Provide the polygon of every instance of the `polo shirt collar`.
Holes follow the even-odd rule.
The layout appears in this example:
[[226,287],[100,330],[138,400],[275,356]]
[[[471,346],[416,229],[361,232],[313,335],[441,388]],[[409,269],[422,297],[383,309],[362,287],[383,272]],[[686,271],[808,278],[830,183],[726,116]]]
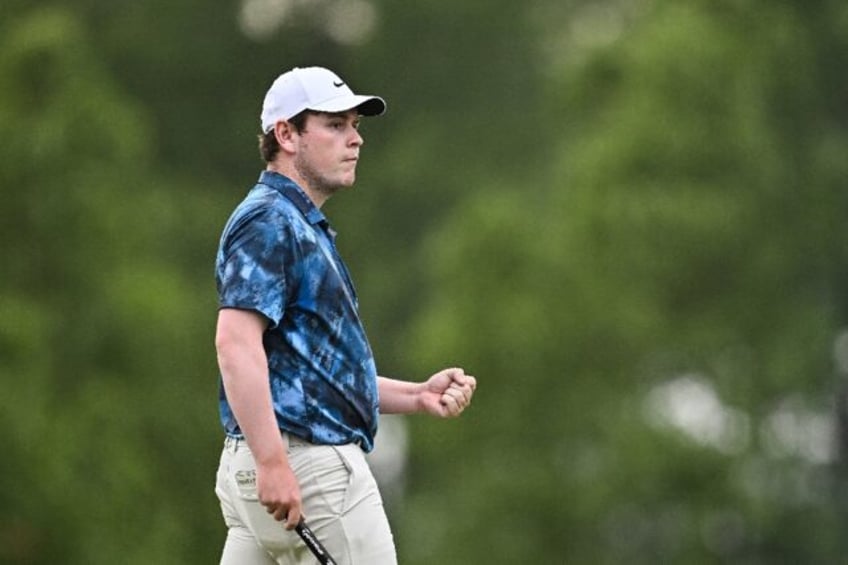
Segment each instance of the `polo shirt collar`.
[[293,181],[287,177],[279,173],[272,171],[266,170],[261,173],[258,183],[268,186],[276,190],[293,203],[313,226],[317,224],[329,229],[329,224],[325,216],[298,185]]

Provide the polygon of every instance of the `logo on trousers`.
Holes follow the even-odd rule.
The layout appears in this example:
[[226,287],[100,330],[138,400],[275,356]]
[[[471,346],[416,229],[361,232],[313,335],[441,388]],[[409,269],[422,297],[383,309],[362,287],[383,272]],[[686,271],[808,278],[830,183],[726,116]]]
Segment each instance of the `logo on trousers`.
[[251,470],[243,470],[235,473],[235,479],[237,486],[241,489],[255,487],[256,485],[256,475],[255,471]]

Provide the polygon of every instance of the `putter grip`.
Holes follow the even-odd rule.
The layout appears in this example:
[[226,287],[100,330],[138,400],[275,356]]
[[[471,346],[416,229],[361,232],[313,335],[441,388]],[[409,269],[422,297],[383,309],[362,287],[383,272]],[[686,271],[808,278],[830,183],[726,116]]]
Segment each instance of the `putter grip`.
[[322,565],[338,565],[332,557],[324,546],[320,542],[310,528],[306,524],[302,518],[295,528],[295,530],[309,549]]

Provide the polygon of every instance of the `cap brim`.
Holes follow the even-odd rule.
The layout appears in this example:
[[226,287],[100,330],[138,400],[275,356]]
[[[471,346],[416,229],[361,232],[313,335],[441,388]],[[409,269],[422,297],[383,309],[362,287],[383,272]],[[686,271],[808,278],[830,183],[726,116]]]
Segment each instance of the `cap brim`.
[[322,112],[344,112],[352,109],[356,109],[360,115],[369,116],[374,116],[383,114],[386,109],[386,104],[384,100],[377,96],[355,95],[335,98],[321,103],[310,106],[309,109]]

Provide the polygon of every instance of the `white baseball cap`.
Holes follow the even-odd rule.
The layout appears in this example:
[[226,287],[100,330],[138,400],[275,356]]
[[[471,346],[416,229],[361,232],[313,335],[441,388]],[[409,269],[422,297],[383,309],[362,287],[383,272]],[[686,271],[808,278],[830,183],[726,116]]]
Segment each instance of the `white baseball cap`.
[[270,131],[279,120],[287,120],[305,110],[329,112],[342,112],[356,108],[360,114],[368,116],[379,115],[386,111],[386,103],[381,97],[370,95],[355,95],[343,80],[330,70],[320,67],[311,67],[301,68],[297,67],[280,75],[272,84],[265,97],[261,114],[261,126],[264,133]]

